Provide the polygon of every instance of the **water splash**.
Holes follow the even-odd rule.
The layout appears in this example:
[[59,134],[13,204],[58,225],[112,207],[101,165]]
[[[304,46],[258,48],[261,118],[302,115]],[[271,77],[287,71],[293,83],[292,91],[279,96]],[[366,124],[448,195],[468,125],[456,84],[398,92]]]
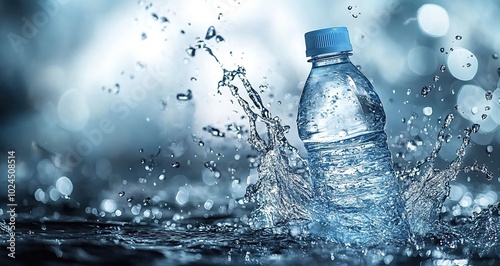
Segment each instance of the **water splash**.
[[[290,127],[282,125],[279,117],[273,117],[263,103],[259,94],[252,86],[246,76],[246,69],[240,66],[235,70],[227,70],[204,42],[198,42],[196,49],[202,49],[215,59],[223,71],[223,77],[218,86],[218,93],[222,95],[222,89],[228,89],[243,109],[248,119],[250,127],[249,143],[258,151],[260,160],[258,167],[259,177],[257,183],[248,187],[245,199],[256,204],[256,209],[250,214],[249,225],[254,228],[274,227],[296,221],[306,221],[312,219],[308,203],[313,199],[310,176],[307,166],[307,161],[298,154],[297,149],[290,144],[285,135]],[[401,169],[395,172],[401,182],[402,194],[412,235],[408,241],[414,245],[409,249],[423,250],[427,247],[425,243],[431,241],[455,250],[462,248],[461,252],[465,254],[497,254],[500,250],[500,208],[498,203],[472,217],[445,221],[440,215],[443,204],[450,192],[450,182],[454,180],[460,172],[481,172],[490,180],[493,176],[486,167],[476,164],[463,166],[463,160],[470,142],[472,134],[478,132],[479,125],[475,124],[465,129],[462,143],[456,153],[457,157],[444,169],[435,169],[434,164],[443,143],[449,141],[451,135],[446,133],[454,118],[453,114],[448,114],[437,136],[437,140],[430,155],[416,163],[414,167]],[[258,132],[256,123],[265,123],[265,133]],[[248,102],[240,93],[237,82],[242,83]],[[423,94],[429,93],[431,88],[426,86],[423,90]],[[440,71],[447,69],[443,64]]]

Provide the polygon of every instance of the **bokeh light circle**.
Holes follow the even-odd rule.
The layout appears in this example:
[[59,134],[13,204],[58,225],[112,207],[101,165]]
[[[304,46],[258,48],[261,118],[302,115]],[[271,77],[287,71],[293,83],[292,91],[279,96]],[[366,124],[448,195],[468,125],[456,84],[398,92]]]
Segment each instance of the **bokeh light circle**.
[[467,81],[473,79],[477,72],[478,68],[478,61],[476,57],[472,52],[467,49],[463,48],[455,48],[450,53],[448,57],[447,62],[448,68],[451,74],[456,78],[460,80]]
[[418,75],[423,76],[432,74],[436,70],[437,66],[437,59],[436,55],[433,50],[428,47],[424,46],[419,46],[411,49],[408,54],[407,59],[408,64],[411,70]]
[[69,130],[74,131],[79,131],[83,129],[86,125],[89,119],[90,113],[88,104],[83,95],[76,89],[72,89],[65,92],[60,98],[58,104],[58,111],[59,117],[62,123],[62,126]]
[[420,29],[425,33],[430,36],[435,37],[439,37],[443,36],[447,33],[449,26],[449,16],[447,11],[442,7],[438,5],[432,4],[425,4],[418,9],[417,14],[417,18]]

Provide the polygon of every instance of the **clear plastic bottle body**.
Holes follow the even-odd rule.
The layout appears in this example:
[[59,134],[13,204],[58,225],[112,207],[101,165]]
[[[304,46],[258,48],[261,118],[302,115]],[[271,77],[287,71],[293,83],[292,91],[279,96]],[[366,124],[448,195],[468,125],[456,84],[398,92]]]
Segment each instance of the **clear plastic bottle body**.
[[387,137],[384,131],[386,117],[380,100],[369,80],[350,62],[347,51],[314,57],[310,60],[313,65],[302,94],[297,121],[299,134],[308,152],[309,165],[316,196],[312,206],[315,219],[318,223],[312,230],[333,240],[348,244],[373,245],[405,241],[408,236],[408,227],[404,218],[403,205],[399,196],[399,187],[392,166],[391,155],[387,145]]

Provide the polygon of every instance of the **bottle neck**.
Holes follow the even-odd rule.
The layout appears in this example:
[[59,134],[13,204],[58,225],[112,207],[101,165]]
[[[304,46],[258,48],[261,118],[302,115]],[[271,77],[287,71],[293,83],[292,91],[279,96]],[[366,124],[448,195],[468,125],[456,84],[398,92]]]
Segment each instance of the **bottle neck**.
[[308,60],[308,62],[311,62],[313,68],[336,64],[345,63],[349,63],[350,61],[349,56],[353,54],[349,52],[335,52],[337,53],[333,53],[323,54],[317,55]]

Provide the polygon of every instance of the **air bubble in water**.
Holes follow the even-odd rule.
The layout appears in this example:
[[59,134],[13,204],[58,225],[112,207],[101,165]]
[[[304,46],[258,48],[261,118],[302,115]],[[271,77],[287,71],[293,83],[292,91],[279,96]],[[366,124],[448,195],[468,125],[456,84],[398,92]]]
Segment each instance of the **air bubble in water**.
[[177,94],[176,96],[177,100],[182,101],[187,101],[192,99],[192,92],[189,88],[186,94],[182,93]]
[[208,40],[216,36],[216,31],[214,26],[210,26],[207,31],[205,37],[206,40]]

